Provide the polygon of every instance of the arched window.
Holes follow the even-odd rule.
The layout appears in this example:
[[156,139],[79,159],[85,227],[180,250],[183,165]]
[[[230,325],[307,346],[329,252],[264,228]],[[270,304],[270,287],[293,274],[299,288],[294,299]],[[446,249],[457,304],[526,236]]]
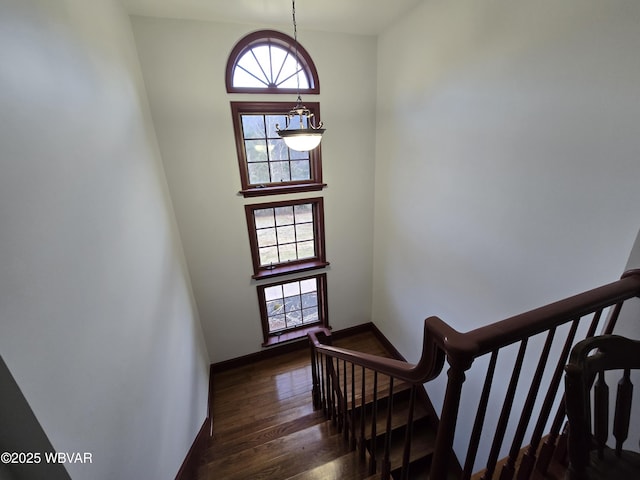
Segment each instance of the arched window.
[[314,64],[306,50],[298,42],[297,49],[294,39],[281,32],[269,30],[262,30],[250,34],[241,39],[234,47],[229,57],[226,70],[226,87],[228,93],[283,93],[288,94],[296,92],[316,94],[320,92],[318,75]]

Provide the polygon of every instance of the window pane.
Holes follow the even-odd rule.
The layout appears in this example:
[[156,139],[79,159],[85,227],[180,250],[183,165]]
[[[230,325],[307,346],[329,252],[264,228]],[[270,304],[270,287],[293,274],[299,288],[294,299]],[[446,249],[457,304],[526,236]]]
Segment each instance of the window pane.
[[245,148],[248,162],[265,162],[268,160],[267,151],[267,145],[266,140],[245,140]]
[[280,262],[285,262],[297,260],[296,243],[281,245],[279,249],[280,258]]
[[313,222],[312,204],[303,204],[294,206],[295,218],[295,223],[308,223]]
[[271,173],[271,177],[273,182],[284,182],[291,181],[290,173],[289,168],[289,163],[285,161],[280,161],[276,162],[271,162],[270,165]]
[[313,240],[313,225],[310,223],[303,224],[299,224],[295,226],[296,234],[296,240],[299,242],[307,240]]
[[269,332],[273,332],[286,329],[285,316],[286,315],[282,314],[280,315],[268,316],[269,326]]
[[294,243],[296,239],[295,234],[295,229],[293,225],[287,226],[277,227],[277,231],[278,241],[279,244]]
[[242,115],[242,121],[244,138],[246,139],[265,138],[265,124],[263,115]]
[[313,258],[315,255],[314,241],[307,241],[303,242],[298,242],[298,259]]
[[274,83],[278,83],[280,77],[282,77],[282,70],[286,57],[290,55],[287,51],[282,48],[272,45],[271,50],[272,70],[273,68]]
[[268,208],[266,209],[258,209],[254,210],[254,215],[255,225],[257,229],[260,229],[275,226],[274,208]]
[[285,298],[284,310],[287,314],[293,311],[299,311],[301,308],[301,300],[299,295],[295,295],[295,296]]
[[269,167],[267,162],[259,163],[252,163],[248,164],[249,182],[254,185],[258,185],[270,183]]
[[289,160],[289,150],[283,140],[269,139],[269,156],[270,160],[274,161],[279,160]]
[[279,299],[283,298],[283,296],[282,285],[273,285],[275,286],[264,287],[265,300],[268,301],[275,299]]
[[278,87],[283,88],[298,88],[298,81],[300,89],[305,89],[309,88],[309,85],[307,77],[300,65],[292,56],[288,56],[283,66],[279,80]]
[[318,307],[314,307],[306,309],[305,308],[302,312],[303,318],[303,323],[311,323],[319,321]]
[[314,278],[309,278],[311,279],[307,279],[300,281],[300,285],[301,293],[303,294],[311,292],[316,292],[317,290],[317,280]]
[[233,78],[233,82],[234,86],[245,88],[267,88],[267,84],[240,68],[236,68],[234,72]]
[[268,83],[272,83],[270,76],[271,65],[270,50],[269,46],[265,45],[261,45],[253,48],[252,50],[253,54],[257,60],[258,64],[258,68],[250,72],[252,73],[260,78],[264,78]]
[[305,160],[309,161],[309,152],[301,151],[290,150],[290,158],[293,160]]
[[288,297],[301,294],[300,293],[300,282],[297,281],[284,284],[282,286],[285,298],[286,297]]
[[259,249],[260,263],[261,266],[268,266],[274,264],[280,263],[278,253],[278,249],[275,245],[274,247],[265,247]]
[[300,310],[295,312],[287,313],[286,316],[286,323],[288,328],[290,328],[298,326],[302,324],[302,318]]
[[308,308],[312,307],[317,306],[317,292],[312,292],[308,293],[304,293],[301,298],[302,298],[302,307],[304,308]]
[[276,125],[277,125],[282,129],[286,128],[286,115],[266,115],[266,129],[268,138],[275,138],[280,139],[279,135],[277,134]]
[[282,207],[276,207],[275,210],[276,224],[280,226],[283,225],[290,225],[294,223],[293,210],[293,206],[286,206]]
[[275,246],[277,243],[276,236],[276,232],[274,228],[268,228],[266,229],[262,229],[257,231],[257,235],[258,245],[260,247]]
[[291,181],[297,181],[308,180],[311,178],[310,171],[310,164],[308,160],[299,160],[290,162]]
[[285,306],[281,299],[277,299],[277,300],[268,301],[267,304],[267,312],[270,316],[278,314],[282,314],[285,313]]

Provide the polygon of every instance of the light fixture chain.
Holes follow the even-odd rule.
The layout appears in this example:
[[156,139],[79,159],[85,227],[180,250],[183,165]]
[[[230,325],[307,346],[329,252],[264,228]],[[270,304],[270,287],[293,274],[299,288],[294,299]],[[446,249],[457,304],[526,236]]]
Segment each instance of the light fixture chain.
[[300,70],[298,60],[298,51],[297,28],[295,1],[296,0],[292,0],[292,14],[294,34],[294,41],[295,57],[294,59],[296,63],[296,72],[297,92],[298,102],[302,101],[301,100],[300,93],[300,85],[299,72]]

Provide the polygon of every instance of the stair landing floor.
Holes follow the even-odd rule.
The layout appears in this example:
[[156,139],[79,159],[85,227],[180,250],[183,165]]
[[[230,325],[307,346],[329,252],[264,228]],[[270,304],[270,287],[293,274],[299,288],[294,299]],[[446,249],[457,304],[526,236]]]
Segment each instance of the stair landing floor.
[[[332,468],[325,465],[333,458],[339,459],[340,465],[349,464],[349,452],[341,437],[323,417],[321,413],[313,410],[311,391],[312,384],[309,349],[302,349],[215,374],[213,381],[213,434],[198,470],[197,480],[246,479],[282,480],[288,478],[314,478],[314,474]],[[339,339],[334,339],[334,345],[363,352],[388,357],[392,356],[372,333],[366,332]],[[363,478],[360,471],[355,478]]]

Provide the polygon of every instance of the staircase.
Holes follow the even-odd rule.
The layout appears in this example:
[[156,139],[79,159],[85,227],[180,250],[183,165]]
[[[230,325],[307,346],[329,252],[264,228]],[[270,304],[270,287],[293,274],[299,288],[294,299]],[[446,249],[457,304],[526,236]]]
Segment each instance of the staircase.
[[[565,412],[561,381],[570,350],[580,339],[614,332],[618,320],[635,314],[626,308],[627,301],[640,297],[640,270],[630,270],[617,281],[464,333],[457,331],[436,316],[425,319],[422,355],[416,365],[395,359],[372,332],[341,338],[324,329],[309,332],[311,363],[308,350],[292,352],[214,375],[212,403],[213,435],[197,473],[197,480],[268,479],[416,479],[507,480],[558,479],[564,476],[563,464]],[[439,376],[446,368],[446,385],[442,409],[437,418],[422,386]],[[455,440],[467,450],[459,453],[460,465],[452,451]]]
[[[366,389],[364,403],[361,395],[355,396],[355,409],[349,404],[349,416],[357,422],[346,427],[336,414],[327,419],[323,410],[314,410],[311,401],[312,378],[307,349],[214,375],[214,430],[197,475],[197,480],[312,479],[379,479],[383,468],[388,406],[392,403],[389,467],[392,478],[399,478],[412,389],[410,385],[402,383],[394,385],[391,403],[389,399],[389,377],[379,376],[375,392],[372,386]],[[427,466],[432,453],[435,430],[430,405],[417,400],[413,414],[411,463],[412,469],[411,479],[426,478]],[[391,354],[371,331],[333,341],[335,345],[389,358]],[[360,431],[365,424],[367,430],[361,438]],[[362,381],[357,373],[353,381]]]

